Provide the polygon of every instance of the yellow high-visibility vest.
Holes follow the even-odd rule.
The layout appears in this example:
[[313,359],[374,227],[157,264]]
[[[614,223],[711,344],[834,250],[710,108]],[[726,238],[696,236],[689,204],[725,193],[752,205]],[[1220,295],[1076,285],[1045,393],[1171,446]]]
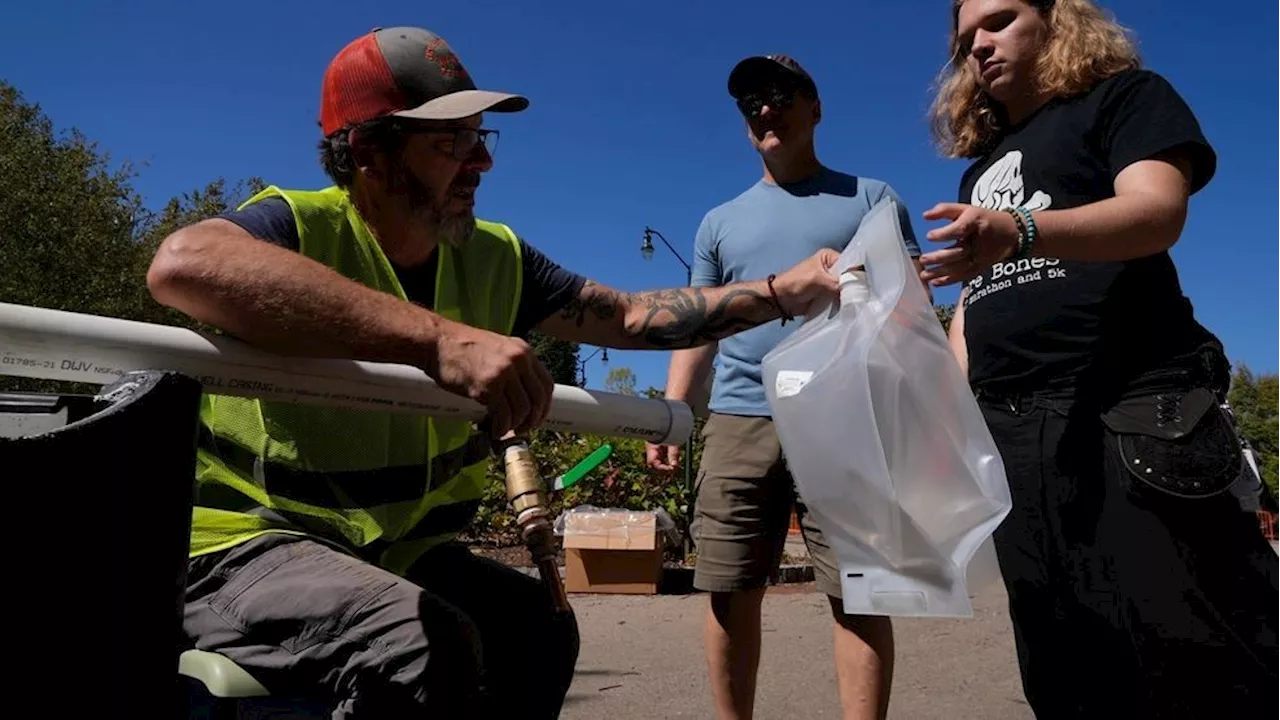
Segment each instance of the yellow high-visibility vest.
[[[203,396],[196,472],[197,492],[191,543],[192,557],[222,550],[269,532],[302,533],[346,547],[401,575],[426,549],[455,537],[473,518],[484,489],[489,444],[466,423],[391,412],[343,409],[210,394]],[[521,291],[522,266],[519,240],[506,225],[478,220],[476,232],[461,248],[440,244],[433,311],[449,319],[507,335],[513,328]],[[300,240],[300,252],[351,279],[404,300],[406,296],[391,265],[344,190],[334,187],[318,191],[281,190],[273,185],[245,202],[245,206],[269,197],[282,197],[292,208]]]

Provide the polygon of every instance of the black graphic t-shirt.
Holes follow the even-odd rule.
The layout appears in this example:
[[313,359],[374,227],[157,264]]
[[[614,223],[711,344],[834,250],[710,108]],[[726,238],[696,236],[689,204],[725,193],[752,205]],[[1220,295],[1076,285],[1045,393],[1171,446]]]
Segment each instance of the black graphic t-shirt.
[[[521,239],[521,251],[523,270],[522,292],[512,335],[521,337],[551,315],[559,311],[579,294],[585,282],[585,278],[558,265],[535,247]],[[253,236],[296,252],[301,245],[292,210],[282,198],[272,197],[219,216],[237,224]],[[434,254],[427,262],[417,267],[407,268],[391,264],[409,300],[431,310],[434,304],[438,254]]]
[[[1215,338],[1195,320],[1168,252],[1125,262],[1089,263],[1039,257],[996,264],[967,284],[964,305],[964,325],[972,385],[1000,392],[1054,391],[1075,392],[1088,383],[1118,384]],[[1216,172],[1216,157],[1188,106],[1166,80],[1151,71],[1137,70],[1110,77],[1085,94],[1048,103],[1005,136],[995,148],[968,169],[961,180],[959,202],[1000,210],[1020,206],[1033,210],[1067,209],[1114,197],[1113,180],[1126,166],[1172,148],[1190,149],[1194,169],[1192,192],[1200,190]]]

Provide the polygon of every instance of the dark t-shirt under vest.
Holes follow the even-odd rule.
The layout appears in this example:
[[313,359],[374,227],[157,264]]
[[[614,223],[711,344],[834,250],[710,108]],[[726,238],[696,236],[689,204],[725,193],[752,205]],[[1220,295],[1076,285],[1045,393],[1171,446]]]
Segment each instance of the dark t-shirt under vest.
[[[998,263],[966,284],[964,323],[972,386],[998,392],[1062,391],[1075,393],[1089,385],[1122,385],[1126,380],[1217,339],[1195,320],[1190,301],[1183,295],[1173,261],[1166,251],[1126,262],[1076,262],[1043,257]],[[969,168],[961,179],[959,202],[1000,210],[1022,205],[1032,211],[1072,208],[1113,197],[1114,177],[1128,165],[1174,148],[1190,149],[1194,169],[1192,193],[1202,188],[1216,172],[1216,157],[1188,106],[1166,80],[1148,70],[1125,72],[1096,84],[1088,93],[1051,102],[1008,131],[998,144]]]
[[[522,290],[512,335],[522,337],[544,320],[559,311],[578,295],[586,281],[584,277],[560,266],[534,246],[520,238],[523,270]],[[301,244],[292,210],[282,198],[271,197],[219,216],[233,222],[255,237],[296,252]],[[434,304],[438,254],[434,252],[427,262],[417,267],[408,268],[391,264],[409,300],[431,310]]]

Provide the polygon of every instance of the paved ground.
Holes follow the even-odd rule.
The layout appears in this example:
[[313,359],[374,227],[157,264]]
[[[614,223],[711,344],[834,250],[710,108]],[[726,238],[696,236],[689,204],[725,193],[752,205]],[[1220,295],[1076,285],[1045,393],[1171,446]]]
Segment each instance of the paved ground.
[[[571,595],[582,630],[582,648],[576,677],[561,718],[568,720],[628,720],[644,718],[713,718],[702,652],[701,627],[707,597],[700,595],[668,596]],[[965,620],[898,619],[895,623],[897,658],[890,714],[891,720],[1029,720],[1034,717],[1022,696],[1002,586],[997,581],[974,598],[975,617]],[[767,595],[763,610],[764,643],[757,695],[757,719],[840,718],[832,665],[831,634],[825,598],[810,584],[777,586]],[[788,554],[804,556],[803,546],[788,542]]]
[[[624,720],[644,718],[713,718],[702,651],[701,627],[707,599],[701,594],[677,596],[571,595],[581,626],[582,646],[577,675],[562,716],[567,720]],[[964,620],[899,619],[895,622],[897,657],[890,717],[897,720],[1025,720],[1033,717],[1021,694],[1003,590],[998,583],[975,597],[975,618]],[[767,595],[763,610],[764,642],[757,694],[756,718],[840,718],[832,664],[831,627],[825,598],[811,584],[777,586]]]

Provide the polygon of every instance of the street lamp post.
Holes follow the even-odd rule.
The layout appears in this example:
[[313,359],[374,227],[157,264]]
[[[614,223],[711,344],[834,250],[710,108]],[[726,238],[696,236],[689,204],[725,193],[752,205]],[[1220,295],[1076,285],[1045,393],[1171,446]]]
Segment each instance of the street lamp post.
[[[641,248],[641,253],[645,260],[651,260],[655,253],[655,248],[652,242],[652,236],[656,235],[671,253],[686,269],[686,286],[692,286],[692,267],[666,239],[660,232],[645,226]],[[684,487],[685,492],[687,520],[691,522],[694,505],[692,471],[693,441],[692,433],[686,441],[683,455]],[[686,532],[685,545],[686,555],[690,548],[691,541]]]
[[577,368],[579,375],[579,382],[580,386],[585,388],[587,384],[587,379],[585,374],[587,363],[597,354],[601,355],[600,361],[606,365],[609,363],[607,348],[601,347],[597,347],[597,349],[585,357],[577,361]]

